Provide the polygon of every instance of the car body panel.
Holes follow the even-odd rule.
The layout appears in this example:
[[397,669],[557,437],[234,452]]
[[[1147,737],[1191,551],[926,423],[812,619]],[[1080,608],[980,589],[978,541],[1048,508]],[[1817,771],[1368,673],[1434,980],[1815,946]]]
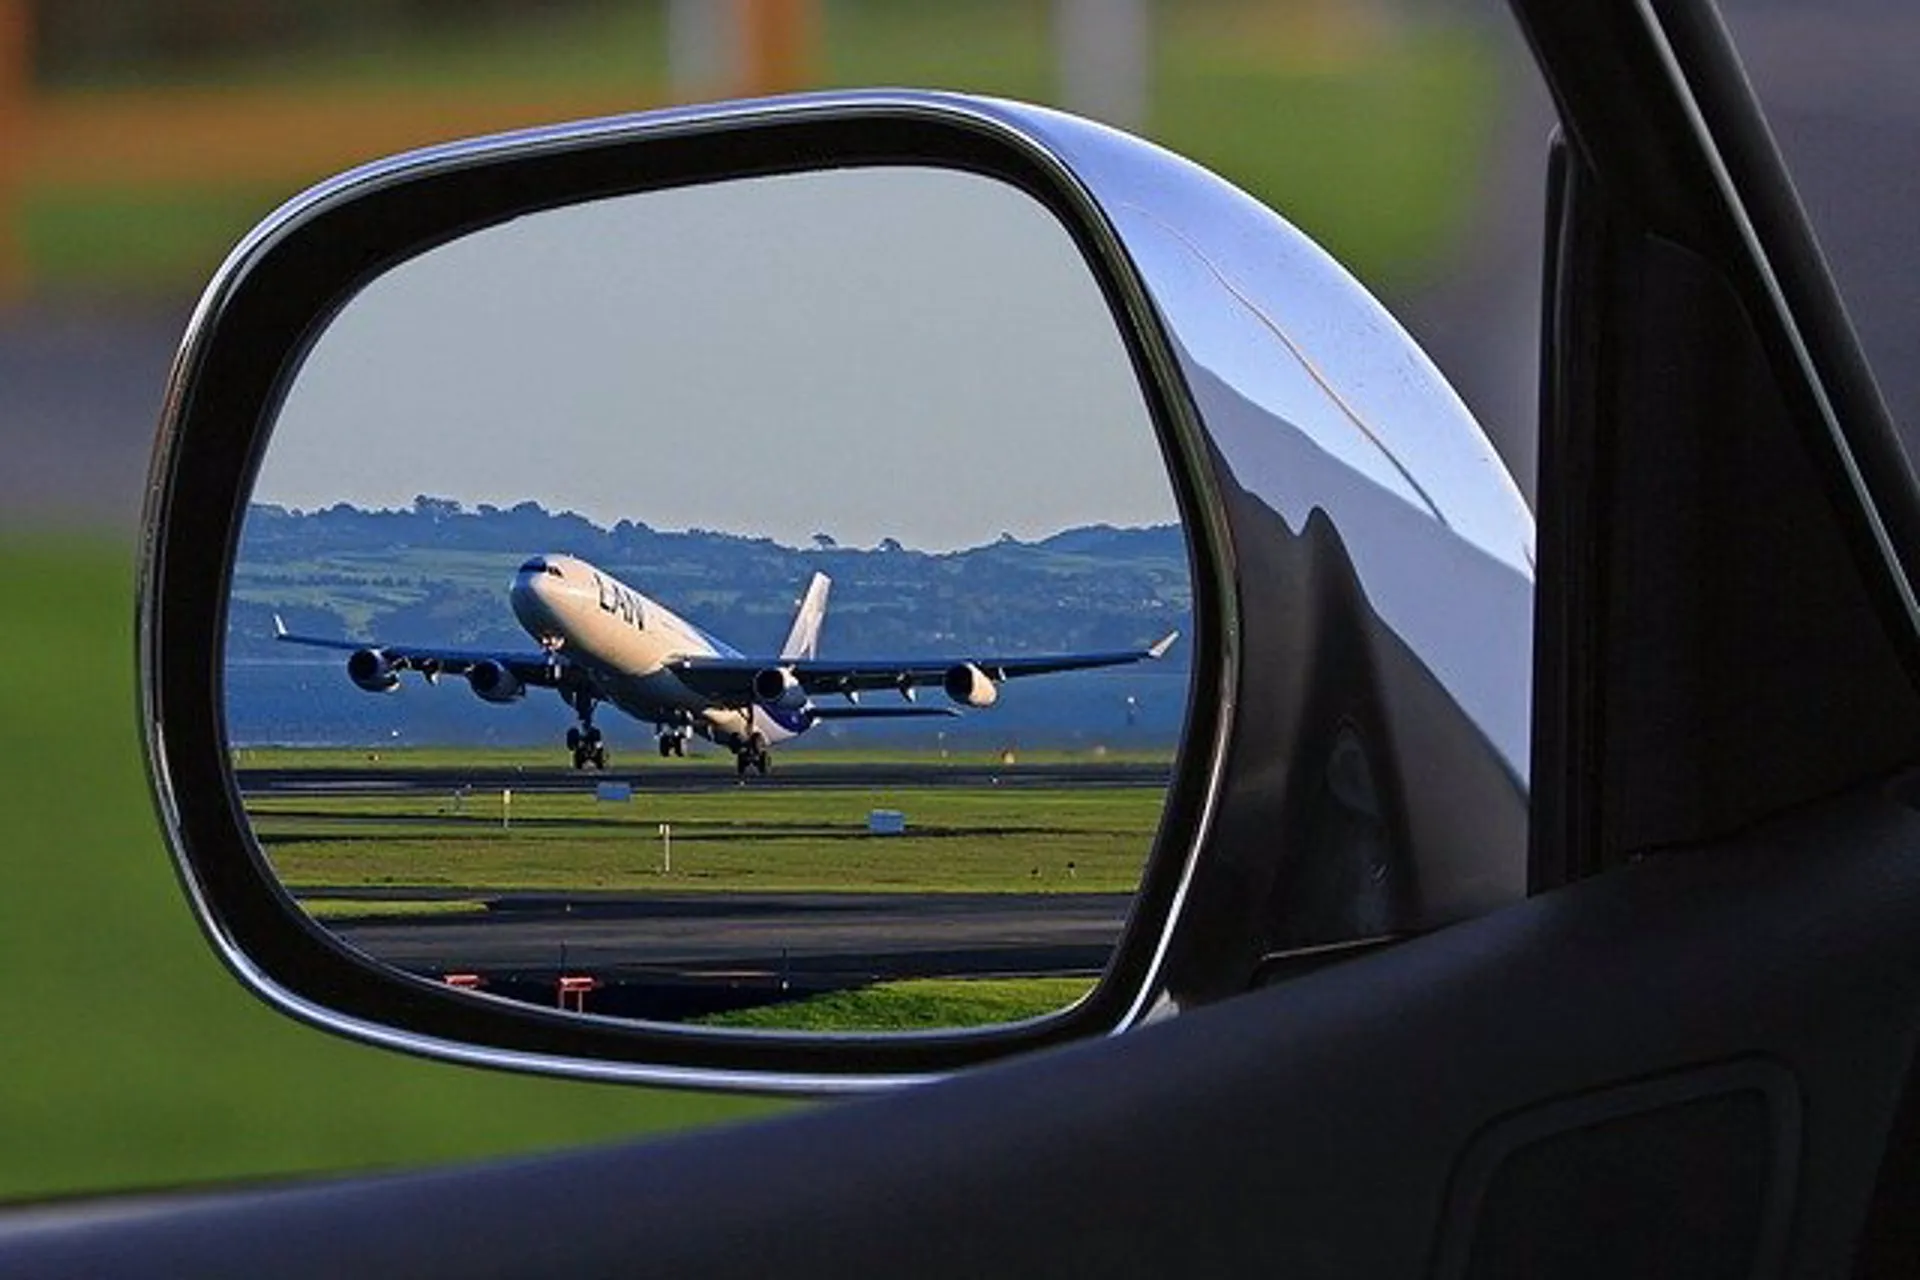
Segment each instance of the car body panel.
[[[1394,1275],[1897,1276],[1920,1270],[1910,1216],[1920,1184],[1913,1068],[1920,1013],[1920,832],[1910,774],[1915,639],[1888,546],[1912,548],[1913,482],[1891,435],[1710,5],[1694,0],[1612,5],[1515,0],[1568,128],[1554,200],[1541,495],[1539,674],[1532,748],[1534,889],[1531,900],[1107,1042],[1072,1046],[928,1087],[667,1142],[257,1196],[75,1229],[40,1228],[0,1239],[0,1264],[21,1275],[153,1271],[405,1274],[681,1272],[808,1275],[1025,1273]],[[1723,497],[1790,494],[1796,524],[1748,556],[1711,555]],[[1772,645],[1769,580],[1834,584],[1825,615]],[[1871,659],[1782,672],[1772,660],[1824,635]],[[1628,748],[1682,772],[1656,797],[1614,770]],[[1690,299],[1712,303],[1698,320],[1740,319],[1727,344],[1657,310]],[[1765,697],[1748,741],[1702,729],[1742,698]],[[1745,467],[1720,435],[1728,412],[1763,435]],[[1651,576],[1680,537],[1683,565],[1720,575],[1710,592],[1695,575]],[[1845,740],[1864,705],[1879,721],[1863,746]]]

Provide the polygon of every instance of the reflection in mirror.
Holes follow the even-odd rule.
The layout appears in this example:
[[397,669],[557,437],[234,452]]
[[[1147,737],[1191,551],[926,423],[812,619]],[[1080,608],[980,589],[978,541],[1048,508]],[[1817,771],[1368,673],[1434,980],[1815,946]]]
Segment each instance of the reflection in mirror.
[[1064,229],[1023,192],[977,175],[889,166],[738,180],[539,212],[434,249],[377,279],[338,313],[292,381],[257,478],[233,578],[226,662],[228,733],[248,818],[271,867],[308,914],[360,952],[419,975],[496,996],[617,1017],[789,1030],[871,1032],[977,1025],[1047,1014],[1082,997],[1108,962],[1156,831],[1187,701],[1191,595],[1186,545],[1139,385],[1095,281]]

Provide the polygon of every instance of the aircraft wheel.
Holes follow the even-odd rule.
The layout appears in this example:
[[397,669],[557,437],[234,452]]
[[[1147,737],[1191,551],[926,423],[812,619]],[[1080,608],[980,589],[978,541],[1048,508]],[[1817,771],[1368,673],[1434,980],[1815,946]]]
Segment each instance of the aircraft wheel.
[[744,750],[736,755],[736,771],[739,776],[744,777],[746,774],[750,765],[750,759],[748,754]]
[[763,750],[756,753],[753,763],[756,773],[761,776],[765,776],[769,772],[770,760],[768,753]]
[[663,735],[658,740],[658,754],[663,758],[670,757],[673,753],[673,738]]
[[576,770],[584,769],[588,755],[583,748],[577,745],[572,749],[572,767]]
[[569,727],[566,732],[566,744],[569,751],[578,752],[581,745],[581,736],[577,727]]
[[591,753],[591,759],[596,768],[603,771],[608,767],[608,753],[603,745],[595,745]]

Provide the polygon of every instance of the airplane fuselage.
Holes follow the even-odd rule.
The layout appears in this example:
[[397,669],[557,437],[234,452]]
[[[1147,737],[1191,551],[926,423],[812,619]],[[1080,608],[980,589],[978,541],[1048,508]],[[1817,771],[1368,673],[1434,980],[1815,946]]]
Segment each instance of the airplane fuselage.
[[[565,737],[576,768],[608,764],[602,731],[592,722],[595,706],[604,702],[658,729],[661,756],[682,755],[686,739],[694,733],[732,751],[740,774],[768,772],[768,748],[822,721],[863,721],[956,715],[954,708],[918,705],[914,694],[921,688],[941,688],[956,707],[991,707],[1000,683],[1011,678],[1129,664],[1161,657],[1177,638],[1177,631],[1136,650],[994,656],[980,654],[898,659],[823,659],[817,651],[832,580],[824,572],[814,572],[800,597],[787,638],[777,653],[746,656],[608,573],[574,556],[538,554],[521,564],[508,590],[512,612],[542,653],[505,653],[370,642],[292,633],[276,614],[275,637],[282,642],[347,652],[346,675],[366,693],[387,693],[399,687],[402,671],[417,671],[430,682],[448,674],[464,677],[476,695],[493,704],[517,701],[530,686],[555,689],[579,718]],[[862,693],[894,693],[902,701],[889,705],[861,704]]]
[[688,688],[668,666],[675,659],[691,656],[738,657],[737,652],[650,598],[583,560],[561,554],[529,558],[516,574],[510,589],[510,605],[521,626],[544,648],[590,671],[605,698],[629,716],[670,729],[686,729],[723,746],[737,749],[757,736],[762,744],[776,743],[804,731],[806,723],[760,706],[722,707]]

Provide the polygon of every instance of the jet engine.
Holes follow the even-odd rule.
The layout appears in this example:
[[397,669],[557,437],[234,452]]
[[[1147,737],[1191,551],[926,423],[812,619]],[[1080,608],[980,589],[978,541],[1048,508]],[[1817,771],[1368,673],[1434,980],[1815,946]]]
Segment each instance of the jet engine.
[[997,686],[991,678],[975,664],[967,663],[953,666],[944,674],[943,685],[949,698],[956,703],[971,707],[988,707],[997,700]]
[[808,704],[808,696],[790,670],[782,667],[770,667],[759,670],[754,676],[752,688],[755,699],[765,706],[786,710],[800,710]]
[[354,651],[347,660],[347,673],[351,681],[363,691],[375,693],[390,692],[398,686],[400,678],[397,669],[382,651],[369,648]]
[[525,692],[525,685],[512,671],[493,659],[482,659],[472,664],[467,673],[467,679],[474,693],[485,701],[492,703],[507,703],[521,698]]

